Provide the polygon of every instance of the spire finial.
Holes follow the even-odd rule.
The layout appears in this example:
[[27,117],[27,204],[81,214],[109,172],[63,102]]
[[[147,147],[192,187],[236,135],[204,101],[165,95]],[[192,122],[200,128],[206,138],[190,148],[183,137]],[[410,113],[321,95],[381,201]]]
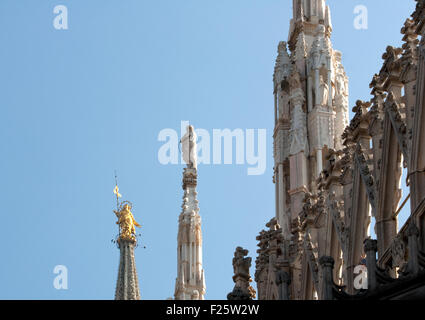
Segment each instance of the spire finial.
[[123,196],[119,192],[117,180],[117,175],[115,170],[115,187],[113,191],[116,196],[117,202],[117,210],[113,210],[118,219],[117,223],[119,235],[116,241],[120,251],[120,258],[115,296],[115,300],[140,300],[140,292],[138,278],[135,263],[134,250],[137,244],[135,227],[141,227],[135,220],[131,210],[133,206],[128,200],[120,203],[119,199]]
[[123,196],[119,192],[116,171],[115,174],[115,181],[116,185],[113,191],[116,196],[117,200],[117,210],[113,210],[119,220],[115,223],[119,226],[119,234],[118,241],[122,239],[127,240],[136,241],[136,234],[135,227],[141,227],[141,225],[137,223],[131,211],[133,206],[131,202],[127,201],[119,202],[119,199]]
[[180,141],[182,145],[182,149],[183,159],[185,163],[186,163],[188,168],[193,168],[197,169],[197,142],[196,144],[197,136],[194,128],[192,125],[188,125],[186,129],[187,130],[185,135],[184,135]]
[[117,211],[119,207],[119,198],[123,197],[122,196],[119,192],[118,184],[117,179],[117,174],[115,169],[115,187],[113,191],[116,196],[117,200]]

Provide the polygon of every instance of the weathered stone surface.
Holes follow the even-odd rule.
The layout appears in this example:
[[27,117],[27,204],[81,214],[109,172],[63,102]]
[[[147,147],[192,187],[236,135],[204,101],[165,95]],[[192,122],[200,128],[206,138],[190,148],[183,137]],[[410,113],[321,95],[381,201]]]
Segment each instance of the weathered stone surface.
[[134,251],[136,244],[136,240],[126,239],[120,239],[118,243],[120,251],[120,261],[119,266],[117,283],[116,287],[115,300],[140,300],[140,294],[138,278],[135,262]]
[[246,257],[248,254],[248,250],[246,250],[241,247],[237,247],[234,255],[233,262],[233,266],[234,272],[233,281],[235,282],[235,286],[232,292],[228,296],[228,300],[251,300],[256,297],[256,293],[250,284],[252,281],[250,274],[250,270],[252,258]]

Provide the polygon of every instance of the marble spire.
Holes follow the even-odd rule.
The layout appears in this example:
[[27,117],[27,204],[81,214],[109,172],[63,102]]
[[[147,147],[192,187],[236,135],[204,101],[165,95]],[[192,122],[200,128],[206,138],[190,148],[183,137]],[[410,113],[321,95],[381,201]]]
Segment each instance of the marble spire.
[[293,15],[296,20],[304,20],[319,23],[321,22],[326,25],[330,25],[330,10],[328,5],[327,7],[325,0],[293,0]]
[[294,52],[300,32],[304,34],[306,42],[309,47],[314,39],[318,25],[323,25],[327,36],[330,37],[332,30],[331,14],[329,6],[326,4],[325,0],[293,0],[293,18],[291,19],[288,40],[288,45],[290,50]]
[[[343,131],[348,122],[348,79],[343,66],[341,53],[333,49],[331,38],[332,28],[330,10],[324,0],[293,0],[294,17],[291,21],[288,41],[279,43],[274,75],[274,112],[275,116],[274,141],[274,172],[273,181],[275,185],[275,221],[282,236],[283,245],[282,258],[285,265],[281,272],[295,275],[291,285],[294,293],[302,291],[301,277],[295,274],[301,270],[298,264],[305,250],[301,247],[291,252],[294,243],[302,242],[297,229],[300,225],[299,220],[305,210],[305,200],[312,194],[317,194],[319,189],[318,180],[322,173],[327,160],[333,153],[343,150],[342,137]],[[259,267],[258,279],[265,278],[266,274],[260,275],[263,269]],[[262,292],[266,292],[260,283],[259,298],[263,296]],[[312,242],[316,243],[318,239],[313,237]]]
[[174,296],[175,300],[203,300],[206,290],[204,272],[202,262],[202,242],[201,219],[199,212],[196,187],[197,185],[197,170],[196,147],[196,134],[192,126],[188,126],[187,132],[181,141],[182,145],[183,158],[187,165],[184,169],[183,176],[182,187],[184,191],[182,209],[179,219],[178,241],[177,254],[177,276]]
[[[136,221],[131,211],[132,207],[131,202],[126,201],[118,205],[118,210],[114,212],[118,219],[117,223],[119,226],[119,235],[117,241],[120,252],[120,259],[118,273],[115,296],[115,300],[140,300],[140,293],[139,284],[135,261],[134,251],[137,243],[135,227],[141,227]],[[117,202],[120,195],[118,192],[118,186],[114,191],[117,195]]]
[[119,242],[120,255],[120,259],[118,275],[117,283],[116,287],[115,300],[140,300],[140,292],[138,279],[136,267],[135,262],[134,251],[136,242],[131,240],[123,240]]

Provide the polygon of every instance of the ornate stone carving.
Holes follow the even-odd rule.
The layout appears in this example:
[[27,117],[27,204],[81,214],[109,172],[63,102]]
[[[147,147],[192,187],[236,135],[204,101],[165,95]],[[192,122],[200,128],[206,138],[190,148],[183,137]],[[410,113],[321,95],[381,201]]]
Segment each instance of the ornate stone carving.
[[416,29],[417,30],[415,30],[418,35],[422,35],[423,28],[425,25],[425,1],[423,0],[416,0],[417,2],[416,8],[412,16]]
[[283,41],[280,41],[278,47],[278,55],[276,60],[274,76],[273,79],[274,79],[275,87],[279,86],[285,78],[288,78],[290,74],[291,70],[291,63],[289,55],[287,51],[287,43]]
[[335,53],[335,65],[334,67],[336,71],[335,79],[335,83],[334,104],[336,113],[335,124],[335,147],[338,151],[343,148],[341,136],[343,133],[345,128],[349,123],[349,113],[348,107],[349,103],[348,96],[349,92],[348,85],[348,79],[341,62],[341,53],[337,51]]
[[347,110],[345,111],[348,111],[348,81],[347,76],[341,71],[336,74],[336,91],[335,96],[340,96],[342,100],[343,98],[343,103],[339,104],[340,108],[345,108],[346,106]]
[[295,52],[295,57],[296,61],[300,61],[306,58],[307,56],[307,45],[305,40],[305,36],[304,32],[300,32],[298,36]]
[[399,104],[395,101],[392,93],[390,93],[385,104],[385,109],[389,116],[395,132],[397,137],[397,139],[401,149],[406,163],[408,163],[410,156],[407,140],[407,131],[406,124],[400,110],[405,108],[404,104]]
[[189,126],[187,127],[187,131],[186,133],[181,140],[182,150],[183,159],[189,168],[197,168],[197,136],[193,126]]
[[[289,104],[291,110],[279,111],[280,115],[276,122],[274,136],[275,168],[281,163],[284,168],[285,201],[281,201],[282,189],[276,188],[278,209],[285,203],[285,210],[277,210],[279,218],[285,212],[290,223],[284,239],[274,223],[268,223],[269,230],[260,232],[255,277],[258,284],[258,297],[262,299],[282,297],[288,297],[286,280],[291,279],[291,299],[313,298],[317,292],[321,297],[337,297],[347,299],[363,298],[381,294],[385,287],[394,281],[396,267],[400,273],[399,280],[406,276],[412,277],[422,272],[421,265],[425,266],[425,256],[418,248],[423,245],[423,230],[409,234],[406,226],[401,228],[399,237],[395,238],[397,231],[396,212],[400,205],[401,154],[392,146],[398,142],[410,176],[422,170],[423,164],[411,170],[412,157],[420,158],[420,142],[413,140],[423,137],[422,115],[423,85],[423,58],[425,54],[425,0],[419,0],[413,18],[406,21],[401,31],[403,35],[403,49],[387,46],[382,67],[370,84],[372,98],[370,102],[357,101],[353,111],[355,117],[348,123],[348,79],[341,62],[341,54],[332,48],[329,36],[330,16],[319,22],[311,13],[319,8],[305,7],[305,3],[323,5],[324,1],[294,1],[294,18],[291,24],[289,43],[291,52],[290,59],[285,43],[280,43],[275,72],[275,88],[280,100],[275,100],[282,110]],[[369,289],[358,291],[354,288],[353,269],[364,257],[364,249],[367,253]],[[370,217],[369,203],[377,220],[375,231],[379,241],[369,239],[362,245],[365,238],[369,237]],[[423,190],[423,184],[412,180],[411,197],[416,206],[423,197],[414,188]],[[323,262],[328,281],[321,282],[317,272],[319,262]],[[413,208],[415,222],[422,228],[424,218]],[[318,256],[328,256],[334,258],[336,270],[327,261],[319,261]],[[301,195],[291,191],[301,183],[306,186]],[[346,289],[333,283],[332,277],[339,280]],[[377,261],[377,243],[379,243],[379,261]],[[298,154],[305,151],[306,160]],[[418,48],[418,35],[423,36]]]
[[347,249],[348,240],[348,233],[345,227],[343,219],[340,212],[343,212],[343,205],[342,201],[337,200],[334,192],[331,192],[327,200],[327,206],[331,214],[334,225],[342,248],[343,248],[344,253]]
[[316,31],[316,35],[313,42],[310,53],[310,64],[313,69],[320,69],[323,65],[329,68],[330,67],[329,63],[330,63],[329,59],[331,58],[332,51],[332,47],[329,39],[326,35],[326,28],[322,25],[318,25]]
[[369,127],[369,117],[368,110],[370,106],[370,102],[364,102],[360,100],[356,100],[356,106],[351,110],[355,113],[353,118],[350,123],[349,128],[351,131],[352,135],[357,135],[362,130],[361,134],[362,133],[366,135],[368,133],[366,129]]
[[237,247],[234,255],[233,262],[234,275],[233,278],[235,285],[233,292],[228,295],[228,300],[250,300],[255,298],[256,294],[255,290],[251,287],[250,282],[252,282],[251,275],[250,277],[251,258],[246,256],[248,255],[248,251],[240,247]]
[[[289,79],[289,83],[291,94],[295,93],[298,89],[302,89],[302,85],[300,77],[300,75],[297,70],[293,70]],[[304,94],[302,94],[302,99],[301,103],[303,103],[305,99],[304,96]]]
[[239,301],[243,301],[252,300],[252,298],[250,294],[248,294],[243,290],[239,287],[236,286],[231,293],[228,294],[227,299],[230,300]]
[[413,222],[411,222],[408,227],[406,233],[407,237],[418,237],[419,235],[419,230],[415,223]]
[[303,151],[308,154],[307,126],[306,115],[303,109],[305,98],[303,90],[301,88],[301,82],[299,74],[297,71],[292,73],[290,80],[291,96],[290,98],[293,104],[291,126],[291,142],[289,154],[291,155],[295,155]]
[[410,67],[414,67],[416,72],[416,67],[418,60],[418,51],[417,47],[419,43],[418,36],[415,31],[415,27],[414,20],[410,19],[407,19],[402,29],[401,28],[401,33],[404,35],[403,40],[405,42],[402,47],[404,51],[403,52],[401,60],[402,69],[402,73],[401,77],[404,83],[416,80],[416,74],[409,76],[408,74]]
[[394,80],[398,80],[400,75],[401,69],[401,62],[399,57],[402,52],[402,48],[397,48],[390,46],[388,46],[385,52],[382,57],[384,59],[384,63],[380,71],[379,75],[381,79]]
[[374,179],[369,168],[368,162],[367,162],[365,153],[364,153],[360,144],[358,144],[356,150],[355,155],[355,159],[361,175],[363,183],[364,183],[366,188],[370,204],[371,204],[372,210],[373,215],[375,216],[376,210],[376,192],[374,184]]
[[[182,211],[179,217],[177,255],[178,261],[177,276],[174,296],[176,300],[204,300],[205,290],[206,290],[204,274],[202,266],[202,242],[201,219],[199,212],[196,187],[197,185],[197,176],[196,161],[189,161],[186,168],[184,168],[182,185],[184,192],[183,196]],[[189,127],[185,140],[189,143],[190,135],[191,129]],[[192,156],[188,156],[186,160],[192,160]]]
[[268,230],[262,230],[257,237],[259,249],[257,251],[258,255],[256,261],[255,281],[257,282],[258,298],[260,300],[270,299],[272,292],[280,293],[279,292],[278,284],[276,282],[276,273],[285,268],[288,263],[284,247],[285,245],[282,230],[277,222],[276,218],[272,218],[266,225]]
[[329,88],[326,82],[325,81],[323,76],[320,76],[320,84],[319,89],[318,98],[317,102],[322,106],[328,105],[329,97]]
[[184,168],[183,179],[182,187],[184,191],[185,190],[189,187],[196,187],[197,185],[197,170],[194,168]]
[[304,253],[306,254],[306,258],[308,263],[312,278],[316,288],[319,288],[319,275],[318,270],[319,272],[318,262],[317,249],[313,243],[312,242],[311,237],[309,233],[306,233],[304,241]]
[[406,246],[404,242],[400,237],[397,237],[393,239],[393,240],[390,247],[392,260],[392,266],[393,268],[397,267],[399,268],[401,272],[403,272],[405,268],[407,263],[406,254]]
[[364,242],[364,250],[366,254],[369,252],[375,252],[376,254],[377,248],[377,240],[370,239],[366,239]]

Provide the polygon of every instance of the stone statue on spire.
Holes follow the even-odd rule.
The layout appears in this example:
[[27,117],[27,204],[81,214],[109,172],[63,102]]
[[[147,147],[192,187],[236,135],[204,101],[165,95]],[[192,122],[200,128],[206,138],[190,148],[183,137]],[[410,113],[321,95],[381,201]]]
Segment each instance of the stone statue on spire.
[[180,141],[182,145],[182,158],[187,165],[183,171],[182,187],[184,191],[182,209],[179,219],[177,253],[177,275],[174,296],[175,300],[204,300],[206,289],[204,271],[202,267],[202,242],[201,219],[199,212],[196,187],[197,187],[197,137],[193,126],[189,125],[186,133]]
[[188,127],[187,125],[187,131],[180,141],[182,145],[182,153],[184,162],[187,164],[188,168],[193,168],[197,169],[197,143],[196,145],[197,136],[196,134],[193,126],[189,125]]

